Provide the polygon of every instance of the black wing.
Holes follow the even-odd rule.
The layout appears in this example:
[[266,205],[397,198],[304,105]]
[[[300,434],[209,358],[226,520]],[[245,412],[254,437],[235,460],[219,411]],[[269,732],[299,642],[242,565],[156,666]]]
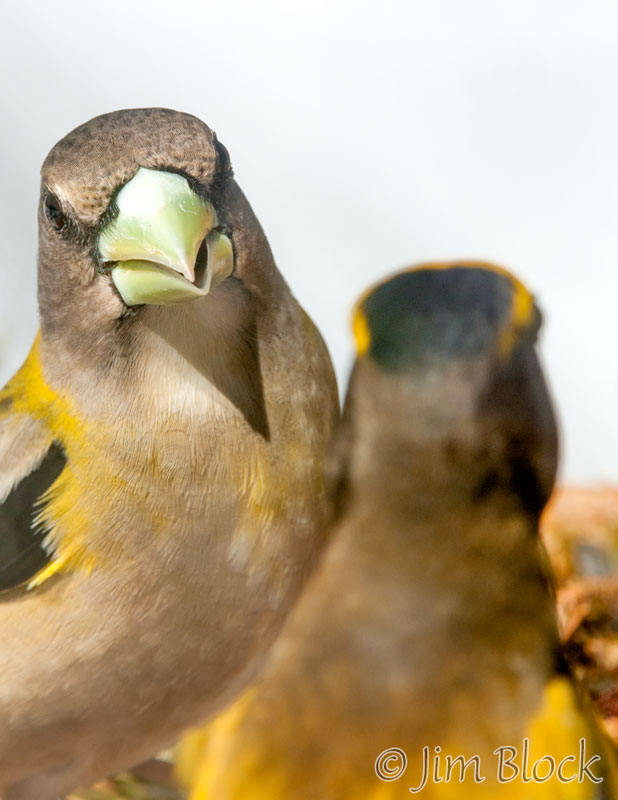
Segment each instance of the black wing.
[[29,580],[50,561],[50,556],[43,547],[44,533],[34,525],[34,520],[39,509],[38,501],[60,474],[66,462],[63,452],[58,446],[52,445],[38,468],[20,481],[0,506],[0,591],[15,587]]

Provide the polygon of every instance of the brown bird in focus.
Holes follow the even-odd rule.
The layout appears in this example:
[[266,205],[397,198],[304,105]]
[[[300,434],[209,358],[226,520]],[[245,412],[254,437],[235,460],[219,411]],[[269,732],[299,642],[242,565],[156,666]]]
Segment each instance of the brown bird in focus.
[[276,267],[265,235],[233,176],[227,151],[208,127],[195,117],[166,109],[136,109],[102,115],[77,128],[54,147],[43,164],[39,220],[38,292],[41,330],[24,365],[0,393],[0,747],[0,795],[3,800],[47,800],[127,768],[169,745],[185,729],[229,701],[255,673],[323,545],[326,513],[323,462],[338,413],[336,385],[328,353],[315,327],[294,299]]

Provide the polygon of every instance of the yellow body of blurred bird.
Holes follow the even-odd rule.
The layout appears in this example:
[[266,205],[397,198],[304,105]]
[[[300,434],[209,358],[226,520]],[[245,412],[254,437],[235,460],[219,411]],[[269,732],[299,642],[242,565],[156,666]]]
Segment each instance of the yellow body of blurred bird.
[[207,728],[187,736],[179,755],[179,773],[195,800],[394,800],[418,795],[429,800],[617,797],[615,762],[593,720],[580,703],[560,651],[552,600],[545,581],[538,539],[538,518],[554,484],[557,451],[555,422],[534,347],[541,318],[527,289],[504,270],[480,263],[429,264],[397,275],[370,290],[360,301],[353,320],[359,354],[352,374],[336,448],[335,493],[336,520],[328,548],[281,632],[260,679]]

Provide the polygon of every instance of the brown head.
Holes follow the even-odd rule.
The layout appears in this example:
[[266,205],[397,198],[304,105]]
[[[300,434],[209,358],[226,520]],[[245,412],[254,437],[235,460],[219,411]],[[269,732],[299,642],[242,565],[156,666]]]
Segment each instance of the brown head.
[[556,424],[534,346],[542,318],[529,291],[504,269],[479,262],[456,262],[444,264],[427,264],[395,275],[367,292],[355,307],[354,326],[358,355],[348,394],[347,424],[354,432],[354,452],[348,456],[352,481],[383,486],[385,476],[391,493],[399,486],[401,496],[457,498],[480,498],[495,492],[538,516],[550,494],[555,476],[557,452]]
[[213,295],[241,297],[243,303],[269,298],[272,285],[282,285],[262,230],[234,179],[228,154],[209,127],[193,116],[169,109],[129,109],[99,116],[75,129],[56,144],[43,163],[39,223],[39,303],[43,342],[60,344],[85,353],[103,352],[108,360],[118,348],[118,336],[126,347],[134,320],[145,315],[151,320],[175,314],[170,305],[212,300]]

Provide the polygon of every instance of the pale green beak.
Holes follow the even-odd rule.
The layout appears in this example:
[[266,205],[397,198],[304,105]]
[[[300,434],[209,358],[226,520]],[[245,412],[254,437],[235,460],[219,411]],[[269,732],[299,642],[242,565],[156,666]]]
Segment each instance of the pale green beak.
[[[99,254],[103,261],[116,263],[111,272],[113,282],[127,305],[175,303],[197,298],[204,295],[232,273],[233,267],[233,252],[230,240],[221,232],[214,230],[217,224],[217,216],[214,207],[195,193],[184,176],[162,171],[140,168],[136,174],[119,192],[116,199],[119,214],[100,233],[98,245]],[[201,246],[206,238],[207,264],[197,283],[195,279],[196,260]]]

